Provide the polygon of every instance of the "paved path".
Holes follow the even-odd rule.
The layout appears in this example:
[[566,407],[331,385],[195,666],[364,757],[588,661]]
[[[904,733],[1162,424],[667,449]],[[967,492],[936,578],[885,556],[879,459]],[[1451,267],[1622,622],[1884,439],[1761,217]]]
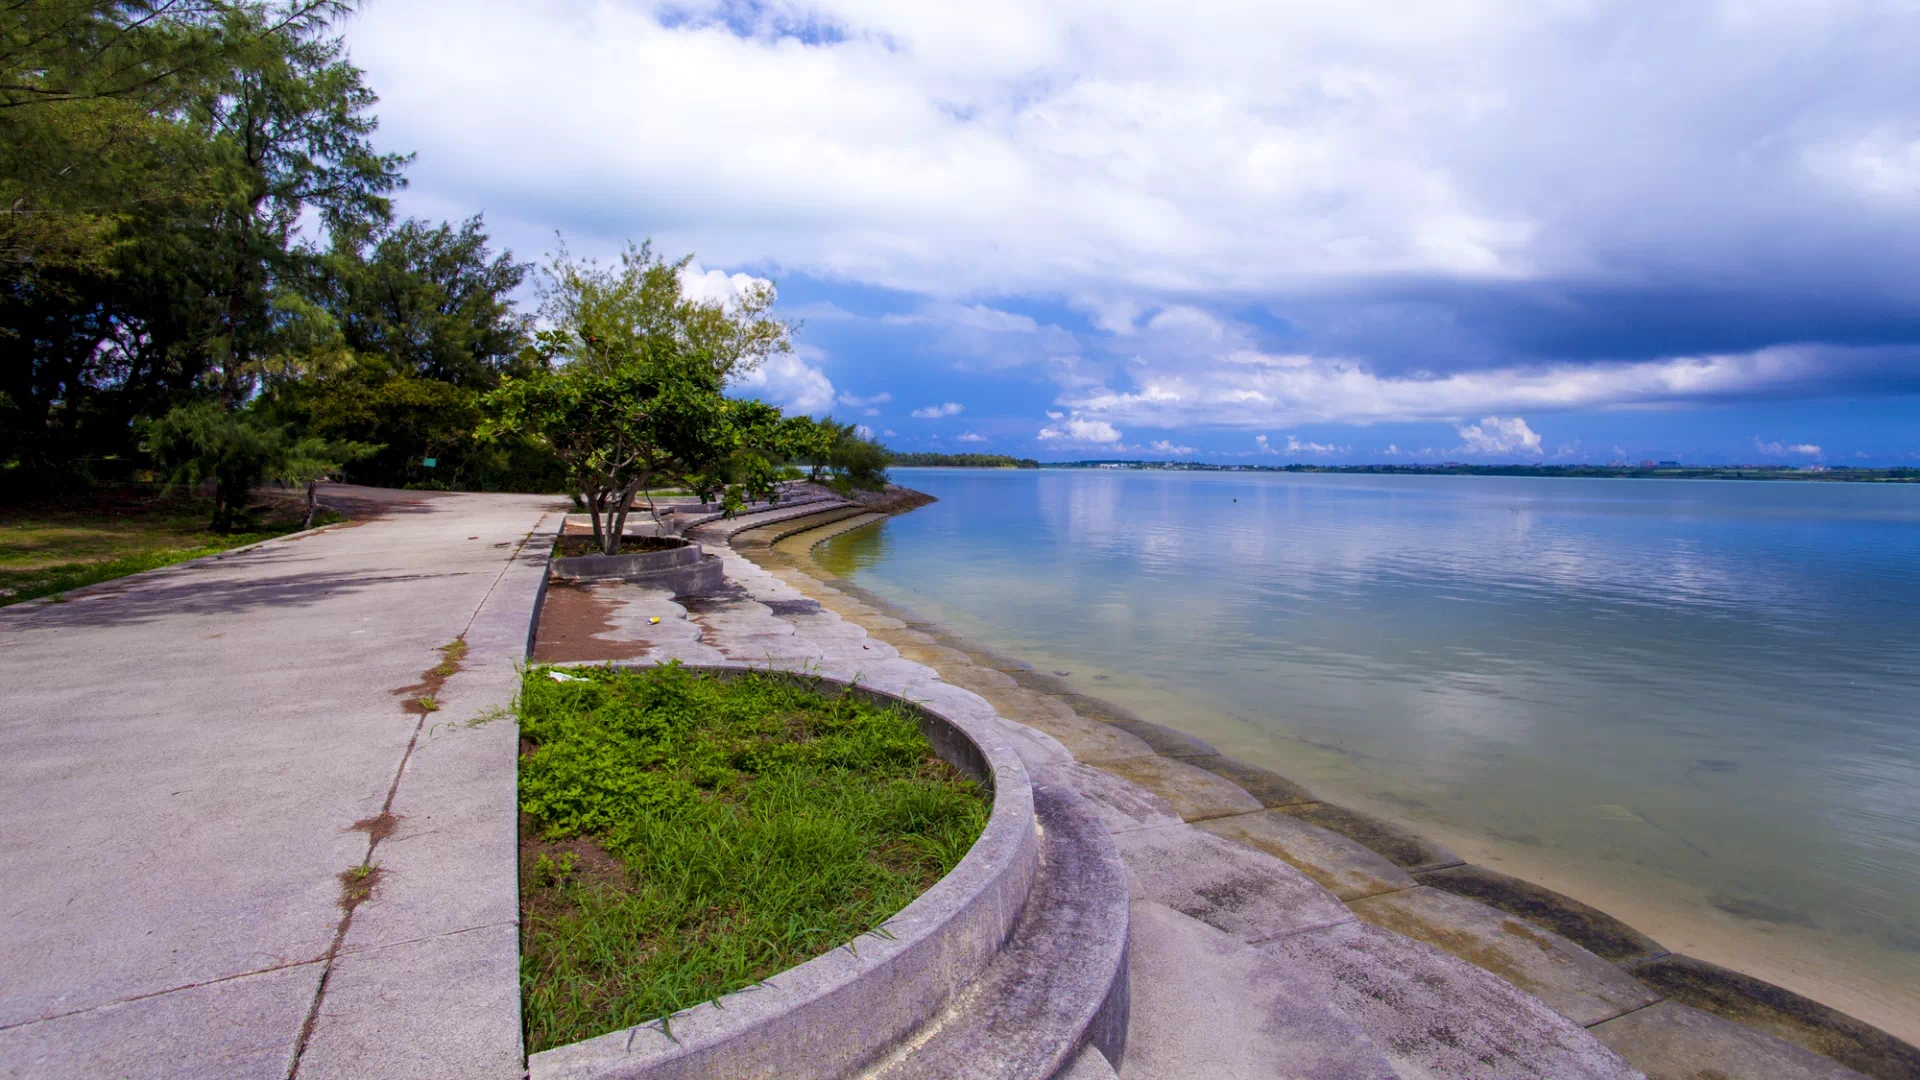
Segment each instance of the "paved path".
[[[468,724],[511,699],[546,556],[528,534],[558,527],[551,497],[453,496],[335,488],[333,497],[376,519],[75,593],[67,601],[0,608],[0,863],[7,869],[0,893],[0,1075],[8,1077],[518,1077],[522,1069],[518,1016],[513,724]],[[436,690],[420,686],[449,643],[464,637],[462,668]],[[342,873],[377,863],[371,898],[345,911]],[[437,711],[406,704],[431,692]]]

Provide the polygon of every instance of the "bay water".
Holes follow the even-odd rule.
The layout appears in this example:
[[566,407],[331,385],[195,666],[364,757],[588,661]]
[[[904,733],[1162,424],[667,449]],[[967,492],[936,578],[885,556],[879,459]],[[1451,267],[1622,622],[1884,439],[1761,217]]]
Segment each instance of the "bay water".
[[816,548],[822,566],[920,615],[1063,677],[1076,686],[1308,784],[1325,798],[1401,821],[1479,862],[1558,889],[1629,921],[1668,946],[1796,989],[1913,1040],[1920,1039],[1920,485],[1099,470],[894,469],[895,479],[941,501]]

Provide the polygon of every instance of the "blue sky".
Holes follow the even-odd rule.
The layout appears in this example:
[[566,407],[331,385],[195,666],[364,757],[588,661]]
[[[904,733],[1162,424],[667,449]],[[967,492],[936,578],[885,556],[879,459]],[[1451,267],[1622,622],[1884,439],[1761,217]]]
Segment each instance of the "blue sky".
[[688,286],[719,299],[753,276],[776,281],[784,314],[805,321],[796,354],[771,363],[738,391],[867,424],[896,448],[994,451],[1050,459],[1134,457],[1256,462],[1660,460],[1848,464],[1920,463],[1920,105],[1920,8],[1891,0],[1283,2],[978,1],[963,5],[515,0],[381,0],[348,26],[351,52],[381,95],[382,144],[419,153],[401,211],[436,218],[484,212],[495,237],[526,258],[548,251],[557,229],[575,252],[612,253],[628,237],[699,257]]

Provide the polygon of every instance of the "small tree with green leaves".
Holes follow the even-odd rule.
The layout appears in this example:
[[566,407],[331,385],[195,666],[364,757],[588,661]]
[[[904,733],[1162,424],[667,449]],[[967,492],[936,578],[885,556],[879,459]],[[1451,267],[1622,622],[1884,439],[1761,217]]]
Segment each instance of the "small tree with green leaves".
[[[595,542],[606,555],[617,553],[636,494],[658,486],[689,483],[694,476],[720,476],[766,422],[761,403],[732,401],[722,394],[720,380],[706,355],[679,347],[669,339],[653,339],[608,372],[583,365],[506,381],[484,399],[490,415],[482,430],[484,438],[525,437],[548,446],[565,465],[591,516]],[[771,482],[752,470],[719,485],[734,505],[770,490]]]
[[239,514],[247,507],[253,488],[267,478],[307,485],[307,523],[311,522],[315,506],[314,486],[318,479],[377,449],[363,444],[330,441],[316,436],[295,437],[288,428],[265,423],[251,412],[227,410],[210,401],[176,408],[146,425],[143,447],[171,487],[180,484],[196,487],[210,480],[214,483],[215,510],[211,526],[217,531],[231,531]]

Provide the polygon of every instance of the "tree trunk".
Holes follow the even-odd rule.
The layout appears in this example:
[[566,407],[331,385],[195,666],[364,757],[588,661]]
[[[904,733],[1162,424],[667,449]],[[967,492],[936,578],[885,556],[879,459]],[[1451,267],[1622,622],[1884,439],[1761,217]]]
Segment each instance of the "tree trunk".
[[317,480],[309,479],[306,484],[306,511],[302,526],[303,530],[311,528],[311,524],[315,515],[317,503],[316,494]]
[[603,552],[608,555],[615,555],[619,553],[619,548],[624,536],[624,527],[635,491],[639,482],[628,483],[620,492],[617,507]]
[[593,542],[595,547],[604,550],[604,536],[601,513],[604,500],[604,492],[599,488],[583,491],[583,500],[586,504],[591,518]]

